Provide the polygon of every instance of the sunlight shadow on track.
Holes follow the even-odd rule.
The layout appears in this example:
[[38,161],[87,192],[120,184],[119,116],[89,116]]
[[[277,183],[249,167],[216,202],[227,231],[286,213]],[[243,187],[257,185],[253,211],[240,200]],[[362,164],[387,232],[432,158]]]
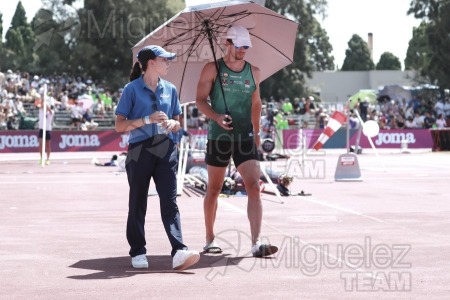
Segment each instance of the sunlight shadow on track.
[[84,280],[107,279],[112,279],[129,277],[142,274],[163,273],[195,274],[188,271],[176,271],[172,269],[172,258],[168,255],[147,255],[149,262],[149,269],[133,269],[131,266],[131,261],[130,257],[113,257],[93,259],[81,260],[68,267],[89,270],[96,270],[101,272],[99,272],[83,275],[67,276],[71,279]]
[[201,258],[198,263],[184,271],[176,271],[172,269],[172,258],[168,255],[147,255],[149,263],[149,269],[132,269],[131,264],[130,257],[113,257],[81,260],[68,267],[80,269],[101,271],[89,274],[68,276],[67,278],[79,280],[87,280],[110,279],[123,278],[143,274],[175,273],[184,274],[195,274],[194,272],[190,272],[190,270],[201,269],[209,269],[219,267],[224,267],[232,265],[238,265],[246,257],[225,257],[229,255],[207,255],[201,254]]

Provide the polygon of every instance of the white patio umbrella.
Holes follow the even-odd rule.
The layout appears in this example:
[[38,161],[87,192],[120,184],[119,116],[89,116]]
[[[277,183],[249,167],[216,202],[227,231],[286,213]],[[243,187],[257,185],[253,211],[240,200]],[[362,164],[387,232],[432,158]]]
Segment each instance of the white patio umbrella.
[[227,1],[188,7],[176,15],[138,42],[132,49],[134,63],[137,59],[136,54],[146,45],[158,45],[178,55],[172,62],[169,73],[165,78],[177,87],[181,104],[182,103],[195,101],[197,83],[204,64],[224,56],[225,35],[229,27],[236,23],[249,29],[253,48],[248,49],[245,57],[247,61],[261,69],[261,80],[265,79],[286,66],[292,63],[298,23],[258,4],[250,1]]

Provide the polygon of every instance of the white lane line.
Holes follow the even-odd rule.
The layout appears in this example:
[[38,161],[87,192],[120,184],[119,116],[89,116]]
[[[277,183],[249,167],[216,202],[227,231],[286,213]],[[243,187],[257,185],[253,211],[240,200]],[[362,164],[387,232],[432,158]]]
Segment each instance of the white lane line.
[[[297,238],[300,243],[312,248],[326,256],[339,262],[344,264],[345,266],[358,272],[364,273],[365,275],[377,280],[377,274],[369,271],[367,269],[359,267],[357,268],[353,265],[347,261],[329,253],[328,251],[324,251],[323,247],[317,247],[317,243],[311,243],[303,239],[298,239],[298,236],[295,236],[266,222],[263,219],[262,224],[265,226],[279,233],[284,236],[292,239]],[[317,200],[303,198],[303,200],[309,201],[317,204],[336,209],[360,216],[374,220],[380,223],[390,224],[407,232],[416,232],[419,234],[424,234],[420,230],[416,230],[409,228],[393,223],[386,222],[380,219],[365,215],[355,211],[339,207],[335,205],[330,204],[321,202]],[[226,201],[220,201],[220,204],[243,215],[247,215],[246,211]],[[428,238],[433,235],[438,238],[442,239],[442,235],[437,234],[433,234],[427,233]]]
[[[424,233],[420,230],[415,229],[411,228],[395,223],[391,221],[387,221],[380,219],[349,209],[343,208],[333,204],[331,204],[317,200],[312,200],[315,198],[311,197],[302,197],[302,200],[308,201],[317,204],[345,212],[352,214],[357,215],[361,217],[370,219],[379,223],[381,223],[394,226],[397,228],[409,233],[413,232],[417,232],[418,234],[422,234]],[[442,235],[438,233],[432,233],[428,232],[427,235],[430,236],[434,236],[442,239]]]
[[35,177],[40,178],[44,177],[47,178],[61,178],[61,176],[70,177],[68,176],[77,177],[91,178],[106,177],[113,177],[121,175],[126,175],[126,173],[120,172],[110,173],[106,174],[102,173],[95,174],[97,173],[55,173],[51,174],[47,173],[23,172],[25,173],[6,174],[2,174],[1,173],[0,178],[5,177],[2,179],[15,178],[23,178],[21,177],[31,178]]
[[[235,211],[241,214],[246,215],[247,215],[247,211],[240,208],[225,201],[220,201],[220,204],[224,204],[222,205],[227,206],[227,208]],[[225,200],[228,198],[220,198],[220,197],[217,199],[221,200]]]
[[325,223],[332,222],[341,222],[343,221],[337,218],[337,217],[333,215],[329,216],[313,215],[301,215],[299,216],[294,216],[288,217],[291,219],[297,222],[310,223],[320,223],[327,222]]
[[305,201],[306,201],[320,205],[334,209],[345,212],[360,216],[361,217],[367,218],[380,223],[384,223],[386,222],[382,220],[374,217],[369,216],[359,212],[349,209],[343,208],[339,206],[332,204],[331,204],[317,200],[314,200],[310,197],[302,197],[301,199]]
[[[338,261],[343,264],[349,268],[359,272],[367,273],[367,276],[374,277],[374,275],[363,268],[357,268],[345,260],[342,259],[323,250],[324,247],[317,247],[317,244],[310,243],[302,239],[301,241],[299,238],[299,243],[303,244],[306,246],[310,247],[334,260]],[[286,237],[293,239],[298,237],[291,234],[274,226],[269,224],[263,220],[262,224],[281,234]],[[244,210],[228,202],[224,201],[220,201],[220,204],[225,206],[228,208],[246,216],[247,216],[247,211]],[[221,199],[224,200],[226,199]]]
[[68,180],[79,179],[85,180],[93,178],[97,183],[97,179],[111,179],[124,180],[124,174],[122,177],[122,173],[112,174],[65,174],[67,173],[57,175],[29,173],[25,174],[17,174],[6,176],[4,177],[0,176],[0,183],[6,183],[13,182],[11,183],[24,182],[28,182],[31,180],[50,180],[55,179],[60,180],[63,178]]
[[[66,180],[62,181],[22,181],[0,182],[0,185],[21,184],[19,185],[26,184],[50,184],[48,183],[55,184],[66,184],[69,182]],[[113,180],[96,180],[95,183],[117,183],[123,181]],[[77,183],[92,183],[92,181],[90,180],[81,180],[73,181],[75,180],[70,180],[70,184]]]
[[[426,176],[426,174],[424,175],[420,175],[413,177],[403,177],[402,175],[402,179],[409,181],[416,180],[424,180],[425,177],[428,180],[436,180],[440,179],[444,180],[446,179],[450,179],[450,176],[436,176],[436,174],[433,174],[433,176]],[[371,176],[371,174],[364,174],[364,181],[374,180],[381,181],[391,181],[399,176],[401,176],[401,174],[390,174],[393,175],[398,175],[396,176],[385,176],[381,177]],[[333,179],[329,178],[332,180],[331,183],[334,182],[334,177]]]

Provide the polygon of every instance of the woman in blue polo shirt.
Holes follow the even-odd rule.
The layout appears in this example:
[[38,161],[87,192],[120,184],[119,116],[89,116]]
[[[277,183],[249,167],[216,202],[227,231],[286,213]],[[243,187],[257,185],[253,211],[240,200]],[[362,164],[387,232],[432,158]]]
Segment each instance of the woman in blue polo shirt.
[[196,263],[200,257],[198,252],[188,250],[187,246],[183,243],[179,211],[176,203],[177,191],[176,175],[178,160],[177,149],[173,132],[180,130],[179,116],[181,109],[176,89],[173,84],[159,77],[167,74],[171,61],[176,54],[167,52],[161,47],[153,45],[142,48],[136,57],[138,61],[134,65],[130,75],[130,82],[125,86],[116,110],[116,119],[115,128],[117,132],[130,132],[126,169],[130,188],[129,199],[129,209],[127,223],[127,239],[129,243],[131,260],[133,268],[147,268],[145,230],[144,230],[149,184],[153,177],[160,200],[160,211],[165,230],[172,247],[173,269],[182,270]]

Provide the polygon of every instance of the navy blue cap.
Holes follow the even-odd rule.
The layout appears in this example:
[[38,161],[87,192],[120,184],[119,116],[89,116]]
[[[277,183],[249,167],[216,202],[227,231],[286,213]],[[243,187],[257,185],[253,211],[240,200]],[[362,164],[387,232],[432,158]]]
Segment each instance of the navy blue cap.
[[148,61],[150,59],[154,59],[154,58],[159,56],[160,57],[166,58],[170,60],[175,58],[177,54],[169,52],[168,52],[161,47],[156,45],[150,45],[144,47],[138,52],[137,57],[140,62],[144,61]]

